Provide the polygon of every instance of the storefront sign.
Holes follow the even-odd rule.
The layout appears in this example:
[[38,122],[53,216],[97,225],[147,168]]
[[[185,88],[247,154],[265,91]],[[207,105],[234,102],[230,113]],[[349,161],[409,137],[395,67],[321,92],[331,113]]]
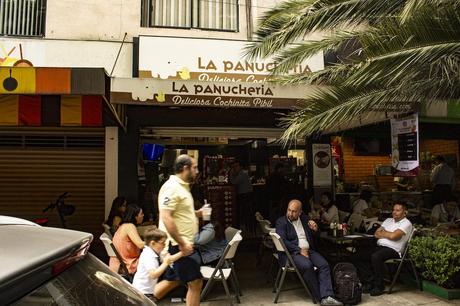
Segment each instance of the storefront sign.
[[291,109],[297,106],[299,100],[304,98],[315,91],[315,87],[311,86],[282,86],[270,83],[248,83],[206,82],[175,80],[141,79],[113,78],[111,89],[111,102],[121,104],[130,104],[160,106],[197,107],[245,108],[286,109]]
[[[139,78],[155,78],[181,80],[193,80],[209,82],[265,82],[272,71],[276,66],[276,62],[270,59],[253,61],[249,61],[244,58],[244,49],[248,45],[248,41],[182,38],[139,36]],[[324,69],[323,53],[319,52],[318,54],[306,60],[291,70],[292,74],[304,73],[304,74]]]
[[331,150],[331,146],[328,144],[312,144],[313,166],[313,187],[319,187],[330,186],[332,185]]
[[392,143],[392,165],[395,172],[395,176],[415,176],[418,174],[419,166],[419,148],[418,125],[418,115],[417,113],[410,116],[398,119],[391,119]]

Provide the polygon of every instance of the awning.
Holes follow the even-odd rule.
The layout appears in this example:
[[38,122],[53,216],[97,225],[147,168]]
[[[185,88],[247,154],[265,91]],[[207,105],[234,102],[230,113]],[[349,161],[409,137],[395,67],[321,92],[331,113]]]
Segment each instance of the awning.
[[111,120],[104,120],[104,105],[113,120],[123,127],[119,114],[123,111],[120,107],[116,108],[108,102],[109,79],[103,68],[62,68],[40,67],[0,67],[0,125],[7,126],[103,126]]
[[0,67],[0,94],[38,94],[42,95],[46,94],[53,95],[59,94],[66,95],[97,95],[106,96],[106,76],[104,68],[60,68],[38,67]]

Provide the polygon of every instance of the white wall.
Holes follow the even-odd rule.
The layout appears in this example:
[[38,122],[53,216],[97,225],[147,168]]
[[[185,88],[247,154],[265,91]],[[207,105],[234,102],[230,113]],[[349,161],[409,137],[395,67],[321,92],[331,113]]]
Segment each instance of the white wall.
[[[13,50],[9,57],[9,64],[13,60],[21,59],[20,50],[21,46],[23,58],[28,60],[36,67],[89,67],[104,68],[110,74],[118,52],[121,46],[121,42],[95,41],[61,40],[18,38],[10,38],[2,37],[0,40],[0,45],[7,53],[11,50]],[[132,52],[133,48],[131,43],[127,43],[123,45],[119,58],[115,67],[113,75],[120,77],[132,77]]]

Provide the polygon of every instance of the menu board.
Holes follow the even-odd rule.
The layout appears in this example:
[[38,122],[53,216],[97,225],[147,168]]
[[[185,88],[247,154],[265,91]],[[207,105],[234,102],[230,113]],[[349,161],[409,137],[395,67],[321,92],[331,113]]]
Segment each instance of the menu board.
[[418,133],[419,135],[418,126],[418,114],[414,114],[407,117],[391,120],[392,144],[392,166],[396,176],[409,177],[417,175],[419,170],[419,144]]
[[225,227],[232,226],[236,225],[237,221],[236,200],[236,194],[234,186],[230,185],[207,185],[206,188],[206,197],[212,208],[212,218],[218,221],[221,225]]

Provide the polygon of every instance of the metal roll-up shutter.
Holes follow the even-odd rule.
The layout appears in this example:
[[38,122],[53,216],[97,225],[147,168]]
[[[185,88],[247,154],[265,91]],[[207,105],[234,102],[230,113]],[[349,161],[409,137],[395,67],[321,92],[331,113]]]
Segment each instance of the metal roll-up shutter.
[[18,129],[5,130],[0,128],[0,214],[13,216],[31,220],[36,218],[49,217],[49,226],[60,226],[59,220],[56,210],[43,215],[42,210],[60,195],[65,192],[69,192],[70,196],[66,199],[66,203],[72,203],[77,207],[74,215],[66,217],[68,228],[89,232],[96,234],[101,232],[101,224],[104,219],[105,157],[104,146],[105,140],[104,129],[43,129],[37,128],[28,130]]

